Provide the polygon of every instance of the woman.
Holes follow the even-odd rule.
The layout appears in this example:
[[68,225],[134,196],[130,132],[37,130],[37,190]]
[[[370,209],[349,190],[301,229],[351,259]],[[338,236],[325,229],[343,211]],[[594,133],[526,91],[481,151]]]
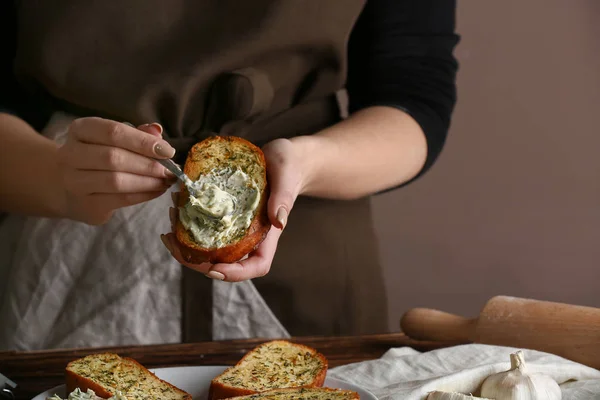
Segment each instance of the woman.
[[[293,0],[161,2],[132,0],[125,3],[62,1],[42,3],[24,0],[1,13],[7,20],[2,69],[2,108],[0,131],[4,149],[0,169],[0,209],[8,214],[2,224],[4,295],[0,310],[0,347],[23,349],[185,341],[253,336],[322,335],[371,333],[387,331],[386,298],[371,219],[369,195],[413,182],[433,164],[443,146],[455,100],[454,1],[419,0]],[[270,179],[269,215],[273,226],[265,242],[244,261],[232,264],[178,266],[178,249],[167,219],[173,178],[152,158],[173,158],[181,162],[193,143],[214,134],[243,136],[264,148]],[[340,106],[344,87],[349,97],[348,119]]]

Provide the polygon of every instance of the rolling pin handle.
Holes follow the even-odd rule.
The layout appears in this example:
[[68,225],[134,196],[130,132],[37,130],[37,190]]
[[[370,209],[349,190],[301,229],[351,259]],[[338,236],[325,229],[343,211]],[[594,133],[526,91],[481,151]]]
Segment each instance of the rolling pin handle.
[[455,342],[466,343],[471,342],[474,332],[476,320],[436,310],[424,308],[414,308],[405,313],[401,319],[400,324],[402,331],[411,338],[418,340]]

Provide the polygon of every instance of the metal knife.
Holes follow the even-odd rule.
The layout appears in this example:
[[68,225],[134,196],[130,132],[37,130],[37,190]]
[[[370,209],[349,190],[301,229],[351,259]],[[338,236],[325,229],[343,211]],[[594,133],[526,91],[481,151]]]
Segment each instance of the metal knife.
[[17,387],[16,383],[15,383],[8,378],[2,374],[0,372],[0,399],[7,399],[14,400],[15,398],[14,394],[11,392]]

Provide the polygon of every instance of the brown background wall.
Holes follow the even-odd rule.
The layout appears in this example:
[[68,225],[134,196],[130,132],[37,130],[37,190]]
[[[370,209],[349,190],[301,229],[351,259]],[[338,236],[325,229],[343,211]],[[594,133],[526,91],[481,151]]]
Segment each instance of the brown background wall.
[[462,39],[456,53],[461,65],[459,76],[459,99],[448,143],[439,161],[427,175],[407,188],[375,198],[376,218],[390,292],[391,330],[399,330],[398,321],[403,312],[414,306],[434,307],[467,315],[476,315],[486,300],[497,293],[600,307],[600,22],[600,0],[507,0],[501,1],[459,0],[458,29]]

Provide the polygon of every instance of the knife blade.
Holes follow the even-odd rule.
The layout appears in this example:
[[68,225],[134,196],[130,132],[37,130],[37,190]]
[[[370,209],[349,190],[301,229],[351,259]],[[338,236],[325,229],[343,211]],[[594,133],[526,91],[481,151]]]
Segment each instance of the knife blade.
[[0,373],[0,398],[3,399],[7,399],[14,400],[15,396],[11,391],[17,387],[16,383],[11,380],[7,377]]

